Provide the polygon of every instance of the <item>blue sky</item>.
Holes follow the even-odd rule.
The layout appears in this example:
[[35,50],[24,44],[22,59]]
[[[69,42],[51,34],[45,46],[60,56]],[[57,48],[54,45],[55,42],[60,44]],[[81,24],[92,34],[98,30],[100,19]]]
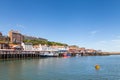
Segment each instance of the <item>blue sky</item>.
[[77,45],[81,47],[92,48],[97,49],[101,49],[104,51],[120,51],[120,5],[120,0],[0,0],[0,30],[3,34],[7,34],[9,30],[13,29],[14,30],[18,30],[23,34],[46,38],[51,41],[54,41],[66,43],[70,45],[74,45],[73,44]]

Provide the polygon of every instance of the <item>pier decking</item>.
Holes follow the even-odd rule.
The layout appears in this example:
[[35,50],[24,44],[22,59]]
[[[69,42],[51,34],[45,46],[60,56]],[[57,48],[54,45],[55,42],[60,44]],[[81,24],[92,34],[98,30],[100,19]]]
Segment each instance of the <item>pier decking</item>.
[[40,54],[44,52],[40,51],[28,51],[16,50],[12,50],[4,49],[6,50],[1,49],[0,52],[0,59],[14,58],[21,58],[34,57],[39,57]]

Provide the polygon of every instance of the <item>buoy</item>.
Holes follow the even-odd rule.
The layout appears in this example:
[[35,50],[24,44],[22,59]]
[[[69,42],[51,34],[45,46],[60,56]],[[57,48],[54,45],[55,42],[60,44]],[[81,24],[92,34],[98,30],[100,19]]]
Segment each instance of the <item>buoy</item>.
[[100,65],[96,64],[98,65],[95,65],[95,69],[98,70],[100,69]]

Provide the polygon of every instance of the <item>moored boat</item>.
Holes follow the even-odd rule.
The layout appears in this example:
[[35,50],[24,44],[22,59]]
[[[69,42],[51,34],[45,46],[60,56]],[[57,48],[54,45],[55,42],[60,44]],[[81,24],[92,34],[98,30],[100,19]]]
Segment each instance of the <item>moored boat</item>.
[[57,53],[50,52],[47,52],[40,54],[40,57],[56,57],[60,55]]

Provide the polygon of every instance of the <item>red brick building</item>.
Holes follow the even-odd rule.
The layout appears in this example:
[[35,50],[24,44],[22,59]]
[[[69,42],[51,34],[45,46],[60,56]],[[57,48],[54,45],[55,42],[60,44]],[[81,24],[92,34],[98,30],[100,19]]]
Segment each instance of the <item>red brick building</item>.
[[21,44],[19,43],[23,42],[23,35],[17,31],[15,31],[11,30],[11,32],[10,30],[8,35],[10,39],[11,44],[12,43],[14,43]]

